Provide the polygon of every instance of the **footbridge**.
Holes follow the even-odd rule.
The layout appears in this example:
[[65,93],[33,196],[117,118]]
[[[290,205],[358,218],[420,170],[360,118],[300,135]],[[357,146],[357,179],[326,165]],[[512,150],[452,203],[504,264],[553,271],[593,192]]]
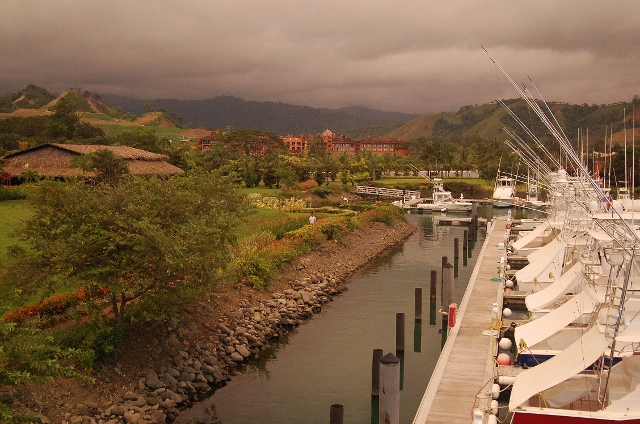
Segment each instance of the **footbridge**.
[[380,187],[362,186],[355,186],[355,193],[360,194],[364,194],[378,196],[382,197],[399,198],[403,197],[408,200],[411,199],[419,199],[421,195],[420,191],[412,190],[408,190],[385,188]]

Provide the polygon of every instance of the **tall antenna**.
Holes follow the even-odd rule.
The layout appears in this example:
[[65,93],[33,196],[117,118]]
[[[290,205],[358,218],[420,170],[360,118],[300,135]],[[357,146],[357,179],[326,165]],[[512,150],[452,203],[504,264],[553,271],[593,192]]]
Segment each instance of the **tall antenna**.
[[625,158],[624,162],[625,166],[625,175],[624,173],[625,179],[625,192],[628,187],[627,186],[627,142],[626,121],[626,108],[624,108],[623,111],[624,134],[624,154]]
[[608,125],[605,125],[604,147],[603,159],[602,174],[603,183],[602,187],[605,188],[606,186],[606,174],[607,154],[607,143],[608,129]]
[[609,153],[609,168],[608,172],[609,176],[609,187],[611,190],[611,177],[612,159],[612,155],[613,135],[613,131],[612,133],[613,127],[613,122],[610,128],[610,134]]

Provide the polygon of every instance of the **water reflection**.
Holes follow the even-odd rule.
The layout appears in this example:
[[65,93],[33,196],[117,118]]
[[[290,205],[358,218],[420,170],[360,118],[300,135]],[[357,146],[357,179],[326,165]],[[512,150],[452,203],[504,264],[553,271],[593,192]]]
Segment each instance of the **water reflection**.
[[[202,411],[215,404],[219,420],[225,424],[264,423],[316,423],[327,422],[332,403],[344,405],[344,422],[377,422],[377,403],[372,396],[372,350],[381,349],[386,353],[395,352],[395,317],[398,312],[412,317],[415,312],[415,289],[429,290],[430,306],[429,327],[414,322],[413,349],[406,349],[402,358],[402,389],[400,403],[400,422],[411,422],[439,356],[442,336],[437,313],[440,286],[435,293],[430,290],[431,270],[441,271],[441,257],[444,253],[453,259],[453,237],[462,237],[465,227],[433,227],[433,216],[425,215],[408,215],[408,220],[420,229],[402,245],[396,248],[350,279],[347,291],[324,306],[322,311],[282,341],[287,346],[274,344],[272,348],[257,364],[253,364],[210,398],[180,415],[177,421],[211,423],[204,418]],[[476,261],[472,257],[466,267],[459,267],[454,286],[453,301],[459,304]],[[484,229],[480,230],[478,245],[484,240]]]

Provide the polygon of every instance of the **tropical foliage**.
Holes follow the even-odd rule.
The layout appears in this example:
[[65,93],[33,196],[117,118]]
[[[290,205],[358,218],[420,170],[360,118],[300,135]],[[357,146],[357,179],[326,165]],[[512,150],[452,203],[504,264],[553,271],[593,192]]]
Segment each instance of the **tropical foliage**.
[[180,298],[194,292],[197,288],[215,285],[219,278],[222,266],[229,257],[229,246],[234,242],[233,227],[245,208],[241,195],[220,176],[213,173],[197,173],[184,177],[179,177],[166,180],[126,177],[119,184],[91,186],[80,182],[73,183],[43,182],[33,197],[33,215],[18,232],[31,249],[14,248],[15,266],[7,271],[22,288],[32,288],[74,282],[79,285],[95,284],[108,289],[113,313],[117,322],[124,322],[135,299],[137,308],[128,319],[147,319],[143,305],[157,303],[153,309],[161,315],[175,306],[175,302],[166,302],[168,297]]

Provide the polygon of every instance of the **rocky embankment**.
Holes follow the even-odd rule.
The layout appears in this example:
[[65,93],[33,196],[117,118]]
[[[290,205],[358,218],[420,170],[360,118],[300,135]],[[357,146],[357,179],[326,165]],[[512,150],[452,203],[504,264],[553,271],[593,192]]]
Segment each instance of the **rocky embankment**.
[[[207,309],[211,314],[176,330],[170,330],[163,340],[153,339],[153,355],[147,360],[141,353],[138,369],[134,376],[114,382],[112,378],[99,380],[96,384],[108,387],[108,390],[93,391],[93,393],[113,393],[107,398],[87,395],[83,399],[81,392],[69,390],[78,400],[74,403],[58,399],[53,405],[42,404],[52,402],[40,401],[39,413],[43,422],[63,422],[75,424],[114,424],[119,423],[142,424],[173,422],[182,410],[209,396],[239,372],[246,363],[259,356],[270,343],[322,310],[322,306],[346,289],[344,279],[392,246],[398,244],[415,231],[415,227],[399,221],[392,227],[377,222],[369,229],[352,233],[339,242],[327,242],[308,254],[295,260],[284,269],[274,283],[272,293],[256,292],[230,297],[232,303],[224,310]],[[90,385],[86,390],[92,392]]]

